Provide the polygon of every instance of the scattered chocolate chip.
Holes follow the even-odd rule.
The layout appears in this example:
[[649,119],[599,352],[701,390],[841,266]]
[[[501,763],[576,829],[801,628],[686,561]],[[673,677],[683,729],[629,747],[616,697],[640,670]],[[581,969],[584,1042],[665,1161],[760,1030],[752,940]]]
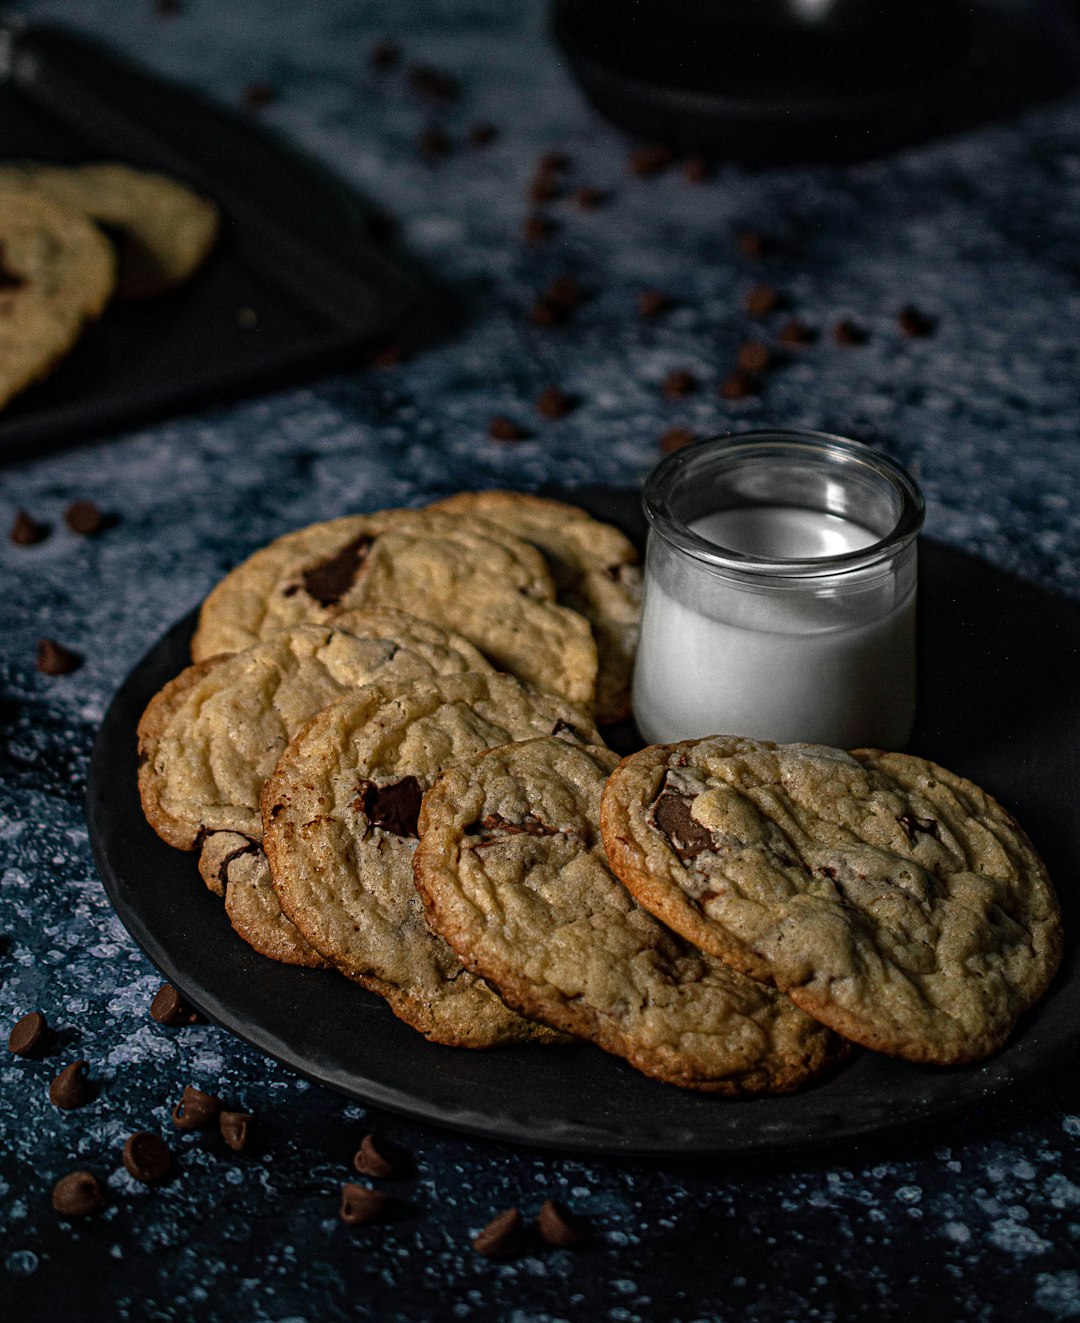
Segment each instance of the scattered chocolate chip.
[[423,791],[415,776],[408,775],[395,782],[379,785],[369,780],[360,780],[358,787],[358,795],[353,806],[355,810],[364,812],[371,826],[383,829],[403,838],[418,838],[418,819]]
[[556,223],[550,218],[538,213],[533,213],[527,217],[522,227],[522,235],[526,242],[535,244],[545,242],[553,236],[557,229]]
[[88,501],[75,501],[66,509],[64,516],[65,522],[70,530],[80,535],[91,536],[101,531],[105,523],[105,518],[101,510],[95,503]]
[[171,1168],[171,1154],[167,1145],[159,1135],[149,1132],[139,1132],[132,1135],[126,1140],[123,1151],[123,1163],[129,1174],[136,1180],[146,1184],[153,1184],[165,1179]]
[[244,1151],[249,1143],[254,1122],[254,1117],[250,1114],[223,1110],[220,1114],[219,1123],[222,1136],[229,1148],[236,1152]]
[[18,509],[10,529],[10,539],[15,545],[26,546],[33,545],[43,540],[48,535],[48,527],[36,521],[24,509]]
[[353,1166],[358,1173],[370,1177],[380,1179],[392,1179],[401,1174],[403,1166],[403,1155],[373,1134],[368,1134],[362,1139],[361,1144],[353,1159]]
[[537,159],[537,167],[538,171],[558,173],[564,173],[570,170],[572,163],[568,154],[557,150],[553,150],[544,153]]
[[554,278],[541,298],[557,307],[569,310],[574,308],[584,301],[586,294],[584,288],[575,277],[567,275]]
[[418,65],[408,69],[408,80],[414,91],[435,101],[448,102],[455,100],[459,96],[460,86],[458,79],[449,73],[430,66]]
[[537,399],[536,404],[537,411],[542,417],[553,420],[562,418],[571,412],[575,407],[577,402],[574,397],[564,392],[556,386],[551,386],[544,390]]
[[653,320],[667,312],[673,305],[672,299],[665,293],[656,289],[648,289],[640,293],[638,300],[638,315],[645,320]]
[[350,1225],[361,1225],[386,1222],[390,1220],[395,1207],[395,1199],[386,1193],[353,1183],[345,1183],[342,1188],[340,1211],[341,1220]]
[[766,371],[773,365],[774,356],[770,348],[763,341],[748,341],[741,346],[737,355],[737,366],[746,373],[760,373]]
[[528,314],[528,320],[532,325],[546,329],[560,325],[567,320],[569,313],[567,308],[555,304],[549,299],[542,296],[531,305]]
[[537,1226],[541,1238],[546,1244],[557,1247],[568,1248],[579,1246],[587,1240],[587,1230],[580,1220],[571,1215],[564,1207],[554,1200],[547,1200],[542,1206],[537,1218]]
[[177,1027],[196,1023],[199,1018],[197,1013],[186,1003],[177,989],[168,983],[164,983],[159,989],[152,1001],[150,1008],[151,1017],[159,1023],[168,1027]]
[[581,210],[590,211],[602,208],[610,201],[610,195],[606,190],[593,186],[581,186],[575,190],[573,197],[576,204]]
[[815,331],[797,318],[791,318],[782,324],[777,332],[777,338],[784,345],[797,348],[806,346],[814,342],[816,335]]
[[628,162],[628,167],[631,173],[638,177],[651,177],[666,169],[672,162],[675,155],[669,146],[659,143],[640,145],[631,152]]
[[264,108],[276,100],[277,94],[276,89],[266,81],[253,81],[245,86],[243,93],[243,104],[248,111],[255,112]]
[[103,1188],[97,1178],[91,1173],[84,1171],[77,1171],[64,1176],[55,1184],[52,1194],[52,1206],[56,1212],[65,1217],[80,1217],[90,1215],[99,1211],[105,1206],[105,1197]]
[[488,430],[489,437],[493,440],[504,442],[510,442],[519,441],[527,438],[529,434],[525,429],[508,417],[499,415],[492,418],[489,423]]
[[375,538],[362,533],[344,545],[337,553],[325,560],[304,570],[301,576],[305,592],[324,608],[334,606],[356,581],[366,561]]
[[770,245],[765,235],[755,229],[746,229],[739,232],[736,237],[737,245],[745,257],[755,260],[766,256],[770,249]]
[[492,144],[497,140],[499,135],[497,127],[491,122],[481,121],[473,124],[469,129],[469,139],[473,146],[480,147],[486,147]]
[[81,656],[49,638],[41,638],[38,643],[36,667],[41,673],[54,676],[68,674],[78,669],[83,664]]
[[670,373],[663,382],[661,388],[665,397],[669,399],[675,399],[684,397],[696,391],[699,385],[693,374],[685,370],[677,370]]
[[41,1012],[35,1011],[24,1015],[15,1025],[11,1031],[8,1042],[9,1051],[16,1056],[34,1057],[42,1053],[48,1041],[48,1026],[46,1018]]
[[368,362],[371,367],[382,369],[388,369],[398,366],[403,360],[404,354],[402,346],[397,341],[388,341],[369,351]]
[[425,130],[421,136],[419,144],[421,154],[429,160],[441,159],[451,154],[453,150],[453,142],[449,135],[439,126],[431,125]]
[[740,368],[724,379],[719,388],[719,392],[722,398],[730,400],[744,399],[760,392],[760,381],[752,374]]
[[649,817],[650,824],[666,837],[680,859],[685,863],[695,858],[702,853],[715,848],[711,832],[692,817],[690,807],[694,796],[677,791],[666,789],[666,774],[660,793],[654,802]]
[[837,322],[833,328],[832,337],[835,343],[842,346],[858,346],[866,343],[868,335],[865,329],[850,319],[845,318]]
[[561,186],[555,177],[547,173],[538,173],[532,180],[527,191],[527,195],[532,202],[539,204],[547,203],[558,198],[561,192]]
[[773,286],[765,284],[759,284],[752,287],[747,293],[744,299],[744,307],[746,312],[755,317],[765,316],[774,311],[780,306],[781,301],[779,293]]
[[897,319],[901,330],[908,336],[914,338],[921,338],[931,335],[936,327],[936,320],[912,305],[907,305],[899,311]]
[[704,182],[710,177],[711,171],[708,161],[703,156],[696,154],[687,158],[682,166],[684,178],[690,183],[697,184]]
[[672,453],[693,443],[696,439],[695,433],[686,426],[675,426],[665,430],[660,436],[660,448],[663,454]]
[[939,823],[933,819],[922,818],[909,814],[903,814],[896,819],[912,843],[914,843],[918,833],[927,834],[937,838],[939,833]]
[[76,1109],[89,1103],[94,1098],[94,1090],[87,1077],[88,1063],[84,1060],[78,1060],[65,1067],[51,1082],[49,1088],[49,1099],[55,1105],[65,1110]]
[[500,1214],[481,1230],[472,1243],[476,1252],[487,1257],[505,1257],[513,1254],[520,1248],[522,1225],[522,1219],[518,1208],[512,1208]]
[[202,1129],[211,1125],[218,1117],[222,1109],[221,1099],[189,1085],[184,1088],[181,1100],[172,1110],[172,1118],[175,1125],[182,1130]]
[[381,40],[372,47],[369,54],[369,60],[371,67],[380,72],[394,68],[399,62],[401,54],[400,46],[390,40]]

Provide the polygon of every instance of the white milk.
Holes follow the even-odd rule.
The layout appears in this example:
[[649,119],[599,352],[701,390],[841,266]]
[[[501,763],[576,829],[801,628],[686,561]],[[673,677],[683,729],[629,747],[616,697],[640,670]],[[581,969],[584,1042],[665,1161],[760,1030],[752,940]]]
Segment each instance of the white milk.
[[[867,745],[900,749],[910,736],[915,700],[915,594],[913,586],[901,594],[897,579],[886,571],[857,571],[836,588],[837,579],[755,583],[714,574],[690,557],[670,556],[655,561],[656,572],[647,576],[641,639],[634,678],[634,708],[638,726],[650,744],[721,733],[784,741],[805,741],[849,748]],[[772,559],[803,559],[832,556],[870,546],[878,536],[860,524],[818,511],[777,506],[722,511],[691,522],[691,529],[724,549]]]

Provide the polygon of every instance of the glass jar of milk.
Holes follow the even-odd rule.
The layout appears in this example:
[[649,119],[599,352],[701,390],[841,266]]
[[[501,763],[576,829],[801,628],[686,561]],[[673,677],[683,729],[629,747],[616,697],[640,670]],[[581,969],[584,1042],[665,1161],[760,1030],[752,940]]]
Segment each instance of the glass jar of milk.
[[859,442],[812,432],[760,431],[720,437],[678,451],[660,463],[646,482],[643,501],[650,527],[641,636],[634,676],[634,709],[638,727],[651,744],[716,734],[855,747],[902,748],[910,737],[915,711],[916,536],[924,519],[924,502],[916,483],[899,465]]

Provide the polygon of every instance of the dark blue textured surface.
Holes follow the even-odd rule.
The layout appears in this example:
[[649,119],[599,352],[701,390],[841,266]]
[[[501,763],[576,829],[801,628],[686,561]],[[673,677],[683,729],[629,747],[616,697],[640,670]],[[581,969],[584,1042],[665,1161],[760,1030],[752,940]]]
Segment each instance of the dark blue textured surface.
[[[814,1159],[686,1168],[565,1160],[487,1145],[372,1114],[295,1079],[210,1026],[165,1031],[146,1012],[159,980],[111,915],[90,860],[80,802],[90,740],[110,694],[147,646],[241,556],[286,528],[346,511],[421,501],[463,486],[638,481],[656,459],[659,431],[682,421],[703,433],[767,421],[860,435],[914,468],[928,496],[928,533],[1080,600],[1080,107],[1074,102],[860,168],[751,173],[728,169],[696,189],[674,172],[647,182],[625,174],[625,144],[584,109],[543,38],[542,8],[483,0],[346,3],[342,0],[187,0],[181,17],[160,20],[148,0],[42,0],[22,6],[29,17],[75,21],[156,67],[234,103],[251,80],[270,80],[281,94],[262,116],[402,217],[402,241],[459,289],[471,319],[458,338],[393,371],[344,378],[178,421],[2,471],[0,522],[22,505],[54,526],[48,540],[28,550],[3,542],[0,810],[0,1025],[40,1006],[64,1035],[60,1050],[42,1062],[0,1062],[0,1300],[20,1302],[14,1317],[191,1318],[251,1319],[694,1319],[1061,1318],[1080,1316],[1080,1091],[1064,1080],[942,1132]],[[771,378],[763,398],[726,405],[714,392],[749,327],[741,295],[759,277],[775,282],[813,326],[855,315],[872,333],[866,347],[841,349],[825,338]],[[336,1218],[337,1192],[360,1135],[378,1125],[417,1155],[418,1177],[402,1188],[413,1213],[394,1228],[346,1229]],[[470,1233],[511,1203],[531,1213],[552,1194],[594,1218],[595,1245],[490,1264],[469,1251]],[[576,181],[611,189],[611,206],[592,214],[553,204],[561,229],[546,246],[522,244],[523,192],[541,149],[569,151]],[[178,1136],[167,1110],[190,1081],[258,1114],[263,1136],[255,1152],[236,1158],[212,1135]],[[396,75],[371,75],[366,50],[382,35],[398,36],[409,60],[437,63],[463,78],[461,102],[431,113]],[[553,274],[575,272],[595,293],[568,329],[544,332],[527,327],[522,311]],[[162,1129],[178,1157],[175,1179],[153,1192],[130,1181],[119,1160],[123,1138],[136,1128]],[[111,1190],[109,1211],[80,1225],[59,1220],[48,1205],[53,1180],[76,1165],[96,1170]],[[436,117],[461,141],[471,121],[493,119],[502,137],[484,153],[466,147],[434,169],[417,159],[415,138]],[[89,1108],[63,1114],[45,1096],[57,1066],[77,1055],[89,1058],[102,1093]],[[64,530],[62,511],[72,498],[93,499],[122,518],[97,540]],[[68,678],[37,675],[33,650],[44,633],[86,653],[86,666]],[[531,401],[552,380],[583,397],[580,409],[560,423],[540,422]],[[731,237],[745,224],[779,235],[782,255],[749,263]],[[933,338],[905,341],[893,317],[909,301],[940,319]],[[678,299],[675,311],[646,326],[634,314],[637,291],[652,285]],[[665,403],[657,386],[673,368],[691,369],[706,387],[680,404]],[[494,412],[527,421],[535,439],[504,446],[485,439]]]

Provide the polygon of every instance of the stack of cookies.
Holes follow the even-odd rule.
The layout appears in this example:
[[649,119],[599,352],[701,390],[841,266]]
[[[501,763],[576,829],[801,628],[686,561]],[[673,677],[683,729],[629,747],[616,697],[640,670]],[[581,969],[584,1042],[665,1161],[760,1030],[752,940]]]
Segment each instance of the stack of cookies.
[[426,510],[392,510],[320,523],[277,540],[232,572],[203,603],[190,667],[154,697],[140,724],[140,790],[148,821],[170,845],[199,852],[199,870],[242,938],[274,960],[336,970],[385,998],[394,1013],[435,1042],[466,1047],[588,1039],[660,1081],[728,1095],[791,1091],[837,1066],[857,1043],[916,1061],[956,1064],[993,1053],[1052,978],[1062,951],[1059,912],[1044,866],[1016,821],[979,788],[919,758],[717,737],[646,749],[619,763],[597,728],[627,715],[642,582],[635,549],[618,531],[565,504],[507,492],[466,493]]

